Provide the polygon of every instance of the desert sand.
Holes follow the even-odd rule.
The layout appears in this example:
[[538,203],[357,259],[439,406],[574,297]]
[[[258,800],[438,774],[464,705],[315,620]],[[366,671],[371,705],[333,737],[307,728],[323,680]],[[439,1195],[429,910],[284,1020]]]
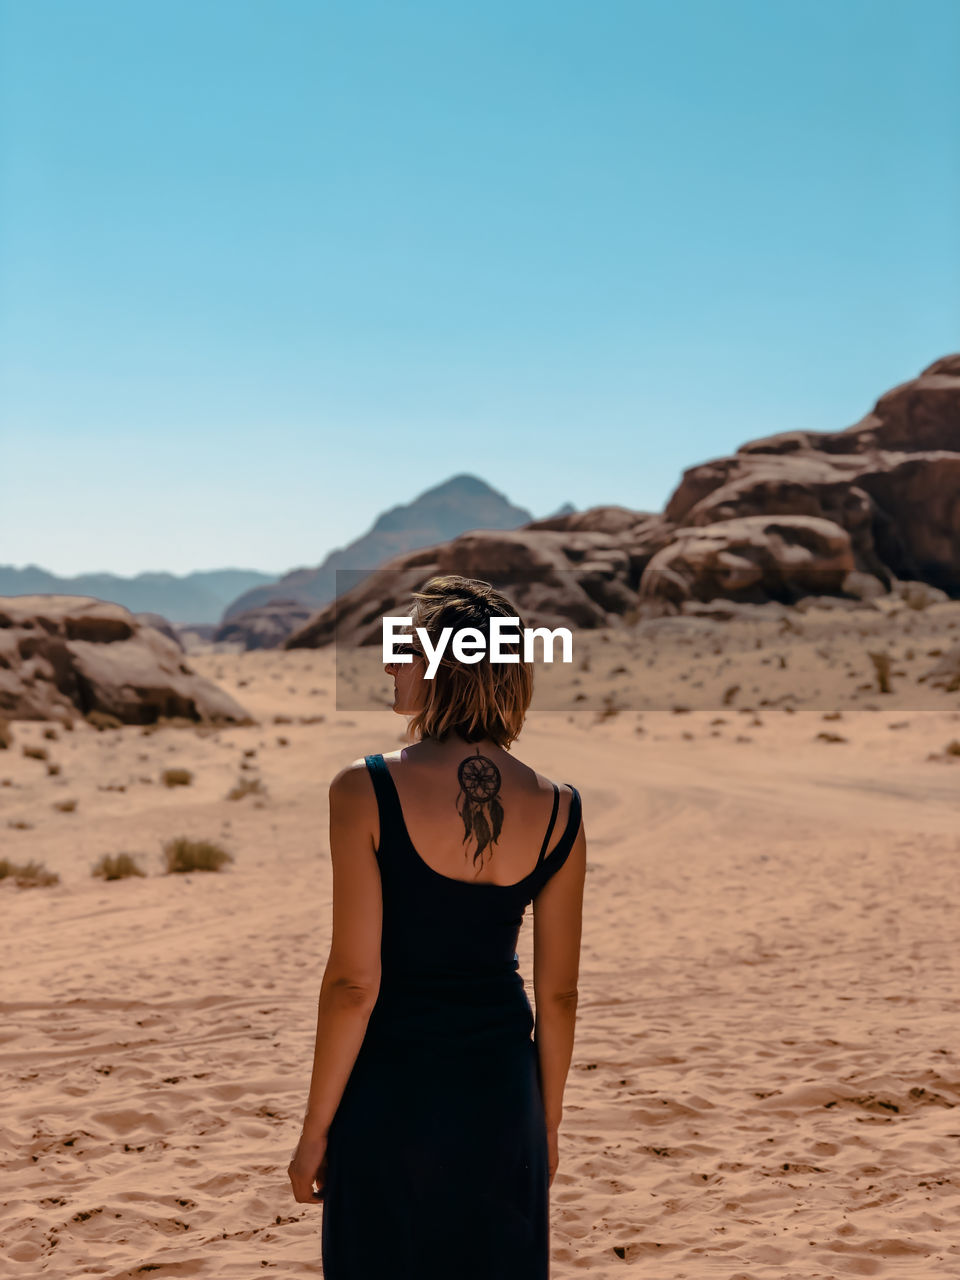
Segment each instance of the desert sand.
[[[514,751],[539,770],[580,787],[589,846],[578,1026],[552,1198],[552,1280],[631,1274],[661,1280],[817,1280],[859,1276],[960,1277],[960,913],[960,755],[960,696],[895,676],[892,694],[870,693],[869,638],[839,619],[822,619],[810,652],[827,645],[836,682],[806,686],[765,647],[729,646],[726,624],[714,622],[698,655],[667,626],[659,637],[613,636],[610,667],[577,673],[606,710],[534,710]],[[190,659],[260,720],[256,727],[95,730],[83,721],[47,740],[44,722],[14,722],[14,746],[0,753],[0,840],[4,857],[40,861],[62,878],[50,888],[0,883],[3,1088],[0,1243],[6,1277],[157,1276],[250,1280],[257,1275],[320,1276],[320,1208],[294,1202],[285,1171],[300,1129],[312,1058],[316,1002],[331,929],[326,786],[344,762],[401,744],[403,721],[388,710],[337,711],[331,651],[207,652]],[[960,636],[960,604],[904,618],[915,654],[894,668],[912,673]],[[219,873],[162,874],[161,842],[180,834],[219,840],[236,860]],[[108,883],[89,875],[103,853],[135,852],[149,875]],[[520,936],[521,969],[533,999],[529,918]],[[190,786],[162,786],[160,772],[175,766],[193,771]],[[238,800],[224,798],[242,772],[263,786]],[[702,657],[704,700],[693,706],[691,670]],[[45,747],[61,773],[21,753],[24,745]]]

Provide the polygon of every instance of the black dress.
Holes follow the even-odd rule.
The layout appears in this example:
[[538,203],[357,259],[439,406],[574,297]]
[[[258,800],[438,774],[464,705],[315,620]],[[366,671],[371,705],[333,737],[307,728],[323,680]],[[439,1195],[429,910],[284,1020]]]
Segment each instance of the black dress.
[[519,970],[516,944],[526,906],[565,861],[580,829],[581,801],[574,787],[568,823],[558,844],[545,856],[558,812],[559,791],[555,785],[552,814],[535,869],[516,884],[470,883],[442,875],[422,860],[409,839],[394,781],[381,754],[365,757],[376,792],[380,823],[379,860],[383,906],[380,991],[358,1057],[329,1130],[322,1228],[322,1272],[332,1280],[549,1280],[548,1150],[532,1011]]

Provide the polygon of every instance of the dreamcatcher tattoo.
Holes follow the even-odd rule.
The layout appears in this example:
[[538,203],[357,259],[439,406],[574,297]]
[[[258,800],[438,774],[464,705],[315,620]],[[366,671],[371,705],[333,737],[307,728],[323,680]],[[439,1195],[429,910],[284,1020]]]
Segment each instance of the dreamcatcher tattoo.
[[478,747],[476,755],[468,757],[461,762],[458,768],[458,775],[461,791],[457,801],[457,810],[464,822],[464,844],[473,835],[477,841],[477,848],[474,854],[474,862],[482,858],[484,848],[496,842],[501,831],[504,814],[503,807],[498,797],[501,784],[501,775],[494,762],[480,753]]

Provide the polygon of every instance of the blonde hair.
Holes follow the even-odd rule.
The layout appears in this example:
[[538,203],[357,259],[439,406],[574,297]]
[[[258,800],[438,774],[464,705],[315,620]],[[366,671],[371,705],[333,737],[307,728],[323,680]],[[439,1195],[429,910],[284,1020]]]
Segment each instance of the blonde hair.
[[[433,679],[423,681],[425,703],[408,722],[407,731],[411,739],[433,738],[443,741],[453,731],[470,743],[486,739],[505,749],[518,737],[532,698],[534,665],[530,662],[492,663],[489,657],[489,623],[491,616],[520,617],[517,609],[487,581],[452,574],[431,578],[413,597],[413,627],[423,627],[435,646],[444,627],[461,628],[474,627],[486,637],[487,647],[479,662],[470,664],[456,660],[447,648]],[[519,644],[501,641],[501,651],[519,654]],[[521,618],[517,628],[522,632],[524,624]]]

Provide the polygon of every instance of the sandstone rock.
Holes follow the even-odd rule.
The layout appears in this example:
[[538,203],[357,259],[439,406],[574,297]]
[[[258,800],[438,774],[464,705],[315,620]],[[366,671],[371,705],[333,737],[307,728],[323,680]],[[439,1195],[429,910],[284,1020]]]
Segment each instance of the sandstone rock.
[[[429,576],[451,571],[492,581],[515,600],[527,625],[600,627],[619,617],[634,621],[672,615],[717,600],[759,606],[771,601],[792,605],[809,598],[810,607],[896,609],[924,607],[925,591],[960,598],[960,354],[932,363],[917,379],[888,390],[858,424],[837,432],[790,431],[746,443],[733,454],[687,469],[661,515],[612,505],[553,515],[509,531],[473,532],[395,558],[363,588],[359,583],[290,636],[288,648],[328,643],[337,634],[368,645],[379,641],[381,614],[395,612]],[[288,623],[276,610],[268,637],[278,635]]]
[[[658,521],[653,543],[624,541],[620,535],[592,530],[536,529],[470,532],[443,544],[395,558],[344,593],[286,641],[285,648],[318,647],[333,640],[361,645],[380,644],[383,615],[396,613],[409,604],[412,592],[436,575],[453,573],[486,580],[505,591],[518,608],[524,626],[569,626],[590,629],[606,626],[611,618],[636,607],[641,565],[647,562],[662,535]],[[574,520],[590,513],[578,513],[557,519]]]
[[87,597],[55,596],[0,597],[0,714],[13,719],[55,719],[75,710],[84,715],[97,712],[114,716],[124,723],[147,724],[166,716],[216,723],[253,723],[246,711],[226,693],[190,669],[179,646],[155,627],[142,625],[125,607]]
[[820,433],[793,431],[745,443],[732,455],[689,468],[665,506],[664,519],[680,526],[702,526],[742,516],[769,514],[811,516],[833,521],[849,533],[857,570],[878,579],[888,589],[896,579],[921,580],[957,596],[960,589],[960,356],[950,356],[928,367],[921,376],[882,395],[865,419],[844,431]]
[[772,599],[788,604],[807,594],[828,594],[839,591],[845,576],[855,567],[849,534],[833,522],[813,517],[772,515],[747,517],[677,530],[673,541],[652,558],[641,579],[639,593],[642,598],[662,597],[678,605],[691,598],[705,601],[721,596],[759,604]]
[[162,615],[154,612],[138,612],[133,615],[135,621],[142,626],[152,627],[172,641],[183,651],[184,646],[179,634],[172,624]]
[[921,611],[934,604],[947,602],[950,598],[947,593],[924,582],[910,581],[896,582],[892,593],[900,598],[913,610]]
[[317,610],[297,600],[280,598],[260,607],[251,609],[236,615],[216,629],[216,642],[238,643],[246,650],[279,648],[290,634],[305,625]]

